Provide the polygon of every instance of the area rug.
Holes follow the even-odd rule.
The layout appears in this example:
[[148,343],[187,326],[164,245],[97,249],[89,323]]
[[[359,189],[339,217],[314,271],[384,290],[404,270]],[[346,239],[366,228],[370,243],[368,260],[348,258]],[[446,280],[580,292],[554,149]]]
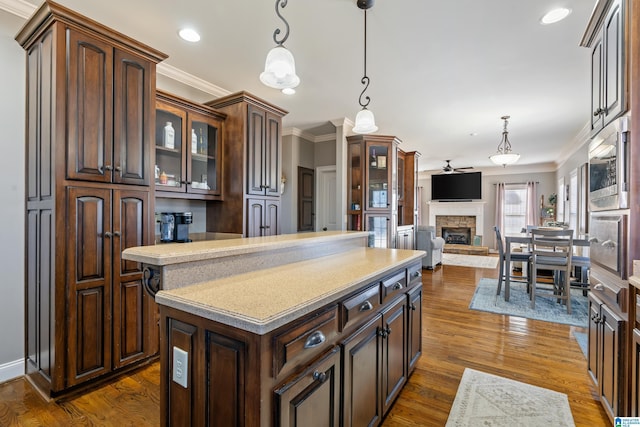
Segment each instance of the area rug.
[[504,426],[533,427],[539,427],[575,426],[566,393],[561,393],[467,368],[464,372],[445,427],[479,426],[492,427]]
[[450,253],[442,253],[442,261],[443,265],[451,265],[469,267],[494,269],[497,267],[499,258],[497,257],[477,255],[454,254]]
[[586,328],[588,324],[588,301],[580,289],[573,289],[571,293],[571,300],[572,314],[568,314],[565,306],[557,303],[555,299],[548,297],[537,297],[535,309],[531,309],[529,296],[526,290],[526,283],[518,282],[511,282],[510,289],[510,299],[508,303],[504,299],[504,285],[500,296],[496,295],[497,285],[497,279],[482,278],[478,284],[469,307],[470,309],[551,322],[571,325]]
[[588,334],[583,332],[573,331],[572,333],[580,348],[586,359],[587,357],[588,360]]

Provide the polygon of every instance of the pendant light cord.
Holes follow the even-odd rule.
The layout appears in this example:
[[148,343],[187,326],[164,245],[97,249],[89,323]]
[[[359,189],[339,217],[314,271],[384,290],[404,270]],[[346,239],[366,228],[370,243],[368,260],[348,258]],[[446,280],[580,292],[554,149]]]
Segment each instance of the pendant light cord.
[[363,102],[363,96],[365,92],[368,88],[370,81],[369,76],[368,78],[366,70],[367,58],[367,9],[364,9],[364,74],[360,82],[365,86],[360,95],[359,99],[359,103],[363,109],[369,105],[370,101],[370,97],[368,96],[365,97],[365,102]]

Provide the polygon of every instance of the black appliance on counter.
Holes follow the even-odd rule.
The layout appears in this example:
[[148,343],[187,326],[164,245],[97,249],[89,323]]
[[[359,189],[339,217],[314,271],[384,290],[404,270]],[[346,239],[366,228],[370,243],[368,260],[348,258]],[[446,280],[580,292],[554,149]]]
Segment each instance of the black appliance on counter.
[[189,235],[189,226],[193,220],[191,212],[176,212],[172,213],[166,212],[160,214],[160,238],[161,242],[190,242]]

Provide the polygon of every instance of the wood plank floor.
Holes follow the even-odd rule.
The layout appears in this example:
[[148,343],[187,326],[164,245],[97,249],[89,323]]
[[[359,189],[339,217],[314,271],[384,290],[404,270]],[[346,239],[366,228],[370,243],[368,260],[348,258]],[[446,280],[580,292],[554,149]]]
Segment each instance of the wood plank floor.
[[[423,308],[423,354],[414,373],[384,422],[383,426],[444,426],[463,372],[466,367],[562,392],[568,395],[576,426],[610,426],[609,421],[601,406],[586,370],[586,360],[571,333],[581,328],[467,310],[477,282],[483,277],[496,277],[496,270],[449,266],[444,266],[432,271],[423,270],[424,295]],[[155,363],[83,395],[48,403],[39,396],[23,378],[0,384],[0,426],[159,426],[159,364]]]

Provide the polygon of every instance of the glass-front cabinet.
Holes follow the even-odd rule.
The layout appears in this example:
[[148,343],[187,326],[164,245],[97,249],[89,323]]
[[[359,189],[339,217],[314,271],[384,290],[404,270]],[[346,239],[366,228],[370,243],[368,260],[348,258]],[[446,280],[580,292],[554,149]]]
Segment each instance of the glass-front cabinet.
[[162,197],[172,197],[217,200],[222,200],[221,170],[222,140],[222,128],[225,116],[207,107],[194,104],[180,98],[158,91],[156,106],[156,151],[155,178],[156,192],[162,192]]
[[348,145],[348,185],[347,206],[348,230],[371,231],[370,246],[383,247],[394,247],[398,203],[397,196],[397,158],[399,139],[393,136],[356,135],[347,137]]

